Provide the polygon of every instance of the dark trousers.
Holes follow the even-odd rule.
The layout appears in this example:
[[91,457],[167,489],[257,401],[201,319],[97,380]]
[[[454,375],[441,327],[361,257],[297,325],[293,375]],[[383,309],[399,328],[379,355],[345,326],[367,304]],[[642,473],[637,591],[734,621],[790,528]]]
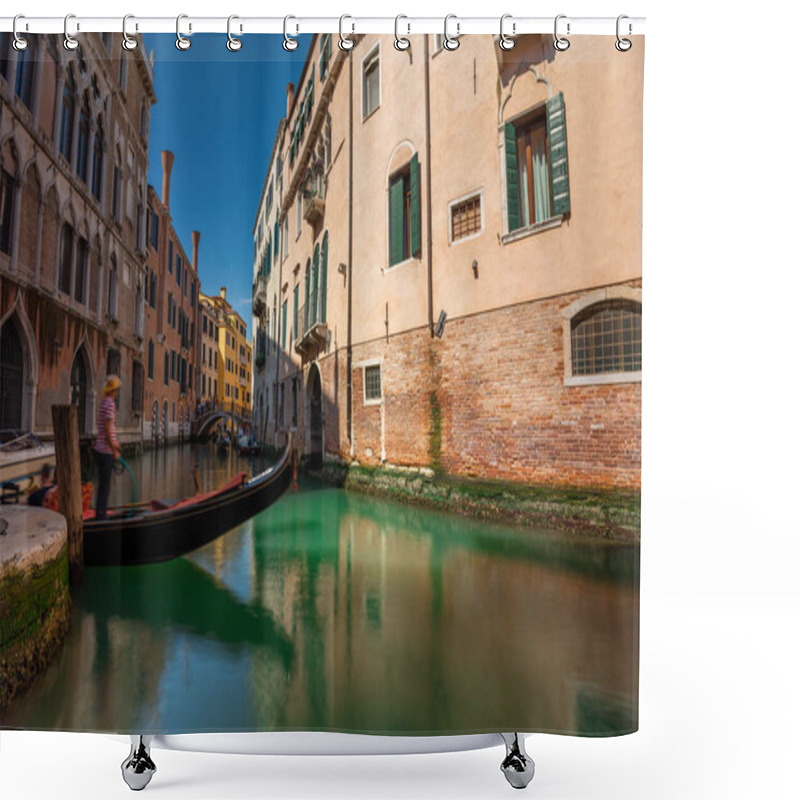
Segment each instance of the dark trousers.
[[106,514],[110,490],[111,478],[114,461],[113,455],[104,453],[94,450],[94,454],[98,469],[99,475],[99,480],[96,505],[96,519],[101,520],[106,518]]

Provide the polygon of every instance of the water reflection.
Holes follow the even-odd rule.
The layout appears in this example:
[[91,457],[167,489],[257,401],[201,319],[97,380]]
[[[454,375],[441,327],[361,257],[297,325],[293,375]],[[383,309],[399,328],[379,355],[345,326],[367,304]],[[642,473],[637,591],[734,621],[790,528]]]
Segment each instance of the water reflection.
[[638,549],[489,525],[306,484],[252,520],[185,559],[148,567],[88,570],[86,583],[75,595],[73,627],[61,657],[29,693],[9,709],[3,724],[29,728],[177,731],[315,729],[396,733],[459,733],[489,730],[542,730],[599,734],[635,729],[638,649]]

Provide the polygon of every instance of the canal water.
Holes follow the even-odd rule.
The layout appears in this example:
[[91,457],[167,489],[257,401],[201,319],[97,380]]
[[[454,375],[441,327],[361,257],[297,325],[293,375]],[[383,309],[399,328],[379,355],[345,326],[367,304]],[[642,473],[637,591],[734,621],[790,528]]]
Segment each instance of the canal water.
[[[362,496],[301,479],[298,490],[201,550],[163,565],[87,569],[84,583],[73,591],[72,625],[64,648],[47,672],[4,715],[3,726],[31,729],[167,733],[220,731],[323,730],[404,734],[465,733],[506,730],[541,731],[605,735],[637,728],[638,622],[638,547],[592,541],[532,529],[491,524]],[[237,472],[261,467],[233,454],[220,458],[211,446],[192,445],[145,453],[131,462],[141,496],[177,497],[194,493],[193,465],[204,490],[220,485]],[[115,476],[112,503],[131,500],[132,481],[127,475]]]

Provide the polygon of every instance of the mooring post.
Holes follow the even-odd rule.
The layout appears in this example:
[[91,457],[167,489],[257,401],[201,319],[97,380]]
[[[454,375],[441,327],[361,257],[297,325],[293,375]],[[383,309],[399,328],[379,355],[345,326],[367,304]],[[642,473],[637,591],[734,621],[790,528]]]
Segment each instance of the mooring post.
[[83,552],[83,529],[80,456],[77,417],[77,407],[72,405],[52,405],[52,412],[56,466],[56,478],[59,511],[65,518],[67,522],[69,574],[71,583],[80,582],[83,578],[84,567]]

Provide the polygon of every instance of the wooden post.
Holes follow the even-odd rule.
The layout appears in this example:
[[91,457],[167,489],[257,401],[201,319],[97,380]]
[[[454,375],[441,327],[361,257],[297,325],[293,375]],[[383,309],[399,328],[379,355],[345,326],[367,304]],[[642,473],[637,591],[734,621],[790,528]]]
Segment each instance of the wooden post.
[[67,520],[69,573],[71,583],[80,582],[83,578],[84,565],[83,556],[83,528],[80,457],[77,417],[77,407],[72,405],[52,405],[56,468],[56,477],[59,511]]

